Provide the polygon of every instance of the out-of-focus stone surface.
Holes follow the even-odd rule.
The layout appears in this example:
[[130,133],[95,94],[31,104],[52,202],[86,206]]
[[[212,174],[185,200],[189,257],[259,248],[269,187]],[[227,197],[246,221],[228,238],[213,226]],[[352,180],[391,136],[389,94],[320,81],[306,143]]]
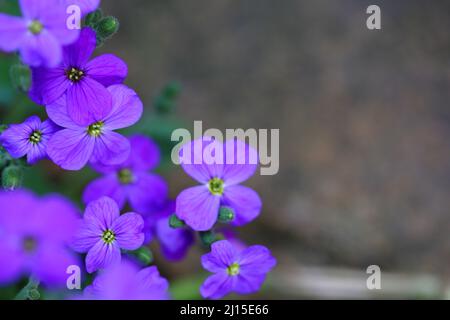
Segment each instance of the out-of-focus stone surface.
[[[265,244],[273,248],[281,263],[295,262],[340,265],[359,267],[375,264],[395,270],[446,272],[450,263],[450,16],[450,3],[446,1],[398,0],[376,2],[382,9],[382,31],[368,31],[365,25],[365,10],[371,2],[360,0],[269,1],[185,0],[168,1],[129,0],[125,1],[103,1],[105,11],[118,17],[121,22],[121,31],[101,49],[117,53],[128,62],[130,71],[128,84],[134,87],[148,104],[167,81],[179,80],[184,88],[179,103],[179,115],[187,121],[203,120],[205,127],[228,128],[281,128],[280,173],[276,176],[255,176],[249,183],[264,199],[264,211],[258,221],[240,232],[249,242]],[[179,170],[169,176],[173,194],[194,183]]]

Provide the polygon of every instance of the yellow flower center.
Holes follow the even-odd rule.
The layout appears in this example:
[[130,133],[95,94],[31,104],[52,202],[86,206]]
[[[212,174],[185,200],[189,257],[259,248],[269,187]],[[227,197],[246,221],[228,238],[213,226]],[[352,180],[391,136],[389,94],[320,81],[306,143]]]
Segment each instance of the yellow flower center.
[[66,74],[68,78],[71,82],[76,83],[80,81],[83,77],[84,76],[84,72],[82,70],[72,67],[66,71]]
[[126,185],[132,183],[134,180],[133,174],[131,170],[127,169],[123,169],[118,172],[118,178],[121,184]]
[[234,276],[238,275],[240,271],[240,267],[238,263],[234,263],[228,267],[227,270],[228,275],[233,276]]
[[41,141],[42,137],[42,132],[38,130],[37,130],[33,132],[29,138],[29,140],[33,145],[37,144]]
[[102,134],[102,130],[103,126],[104,125],[102,121],[100,121],[90,125],[87,130],[87,132],[90,136],[95,137],[97,137],[101,135]]
[[28,29],[33,35],[37,35],[41,33],[44,28],[44,27],[41,22],[37,20],[34,20],[29,24]]
[[102,240],[107,244],[111,244],[115,239],[115,234],[110,230],[105,230],[102,236]]
[[209,191],[214,195],[222,195],[224,191],[224,181],[219,178],[214,178],[210,180],[208,184]]

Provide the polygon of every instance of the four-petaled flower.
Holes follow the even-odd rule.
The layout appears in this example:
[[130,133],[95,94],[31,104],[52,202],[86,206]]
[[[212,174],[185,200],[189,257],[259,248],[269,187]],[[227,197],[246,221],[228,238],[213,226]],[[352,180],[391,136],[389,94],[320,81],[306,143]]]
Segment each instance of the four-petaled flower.
[[129,261],[124,260],[119,264],[115,265],[98,275],[90,286],[86,287],[82,298],[92,300],[165,300],[169,298],[168,289],[168,281],[164,278],[160,276],[158,269],[154,266],[139,270],[136,265]]
[[78,170],[84,167],[88,161],[105,165],[117,165],[122,163],[129,158],[130,150],[130,145],[128,139],[113,130],[124,128],[132,125],[140,119],[143,109],[142,102],[134,91],[123,85],[114,85],[107,88],[111,94],[113,102],[113,107],[110,113],[106,117],[98,118],[88,125],[78,125],[69,117],[66,110],[65,99],[60,99],[46,108],[49,117],[58,125],[64,128],[53,135],[48,144],[47,152],[51,160],[64,169],[69,170]]
[[160,161],[160,152],[157,145],[150,138],[141,135],[137,135],[129,138],[131,149],[130,155],[126,161],[116,166],[106,166],[96,165],[92,166],[98,171],[106,175],[93,181],[87,186],[83,194],[83,199],[85,203],[95,200],[102,196],[106,196],[110,197],[116,201],[121,209],[128,200],[133,210],[141,214],[145,214],[159,209],[164,203],[168,194],[168,188],[167,184],[160,176],[147,172],[156,167]]
[[78,41],[71,45],[64,48],[63,63],[57,67],[52,69],[44,68],[32,68],[32,87],[30,91],[30,96],[35,102],[46,106],[53,103],[60,98],[64,96],[68,114],[75,123],[81,125],[86,125],[103,118],[111,112],[112,106],[112,98],[106,87],[116,84],[121,84],[127,76],[127,65],[119,58],[111,54],[104,54],[88,61],[96,47],[96,33],[91,29],[87,27],[82,29]]
[[23,190],[18,190],[13,192],[0,192],[0,284],[8,283],[17,280],[22,276],[32,276],[38,279],[46,285],[54,287],[65,288],[67,277],[67,268],[72,265],[78,265],[79,260],[73,253],[68,250],[68,246],[77,229],[78,211],[74,205],[64,198],[57,195],[50,195],[40,199],[30,192]]
[[60,129],[52,121],[48,120],[43,122],[36,116],[32,116],[20,124],[11,124],[0,136],[0,143],[13,158],[20,158],[26,155],[28,164],[34,164],[38,161],[47,157],[46,149],[49,140],[54,133]]
[[144,243],[144,234],[142,231],[144,226],[144,222],[141,216],[135,213],[128,213],[121,215],[117,205],[111,198],[103,197],[88,204],[84,213],[83,222],[76,235],[72,243],[72,248],[76,251],[82,253],[87,252],[86,261],[86,268],[89,273],[95,272],[97,270],[106,268],[120,262],[121,258],[121,254],[120,249],[131,250],[136,250]]
[[12,16],[0,13],[0,50],[8,52],[20,51],[20,55],[23,62],[31,66],[36,67],[42,66],[47,67],[55,67],[62,61],[62,47],[70,44],[77,40],[80,32],[76,29],[72,30],[68,30],[66,20],[67,20],[66,7],[58,0],[20,0],[19,2],[23,17]]
[[267,248],[263,246],[257,245],[251,246],[245,249],[237,250],[228,240],[221,240],[212,244],[211,248],[211,252],[202,256],[202,264],[204,268],[214,274],[206,279],[199,290],[204,298],[218,299],[232,292],[243,294],[248,294],[257,292],[261,287],[266,278],[266,274],[276,265],[276,261]]
[[[176,215],[196,231],[205,231],[211,229],[217,220],[220,206],[228,206],[234,210],[235,216],[232,224],[236,226],[243,225],[253,220],[259,215],[262,205],[261,199],[255,191],[239,184],[253,175],[257,167],[258,154],[256,150],[238,139],[229,140],[224,143],[205,137],[182,146],[180,153],[181,165],[186,173],[203,185],[192,187],[181,192],[176,199]],[[213,150],[216,154],[216,158],[206,159]]]

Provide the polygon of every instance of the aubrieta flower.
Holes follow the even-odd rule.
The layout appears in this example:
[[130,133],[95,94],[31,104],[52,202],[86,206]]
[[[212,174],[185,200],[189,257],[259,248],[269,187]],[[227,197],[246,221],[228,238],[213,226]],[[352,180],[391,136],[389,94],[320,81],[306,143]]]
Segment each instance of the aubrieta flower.
[[[224,143],[205,137],[182,146],[180,153],[181,165],[186,173],[203,185],[192,187],[181,192],[176,199],[176,215],[192,228],[197,231],[203,231],[210,230],[217,221],[220,206],[228,206],[234,210],[235,215],[232,225],[241,226],[253,220],[259,215],[262,205],[261,199],[255,191],[239,184],[253,175],[257,167],[257,151],[253,148],[238,139],[229,140]],[[218,153],[216,162],[206,159],[203,153],[208,154],[214,150]]]
[[172,228],[169,224],[170,217],[175,211],[175,201],[169,199],[164,206],[163,209],[158,212],[144,216],[144,225],[145,243],[150,242],[155,236],[160,246],[161,252],[166,259],[170,261],[178,261],[184,258],[195,240],[192,230],[185,228]]
[[9,283],[18,280],[23,276],[32,276],[40,281],[45,285],[55,287],[62,287],[66,284],[67,276],[66,271],[68,267],[79,263],[77,257],[68,250],[69,243],[76,231],[78,218],[78,210],[66,199],[56,195],[50,195],[43,198],[38,198],[30,192],[23,190],[18,190],[13,192],[0,192],[0,283]]
[[12,16],[0,13],[0,49],[7,52],[19,51],[22,61],[26,64],[36,67],[42,66],[53,67],[57,66],[62,60],[62,47],[70,44],[77,40],[79,33],[78,29],[70,30],[67,27],[67,21],[66,7],[61,4],[59,0],[20,0],[19,2],[23,17]]
[[124,128],[132,125],[138,121],[142,115],[143,107],[142,102],[134,91],[123,85],[114,85],[107,88],[112,97],[113,107],[109,114],[104,117],[97,118],[87,125],[78,125],[68,115],[64,97],[60,99],[46,108],[48,115],[55,123],[63,128],[63,129],[54,134],[48,143],[47,152],[51,160],[64,169],[69,170],[79,170],[85,166],[89,160],[92,163],[99,163],[103,165],[117,165],[127,160],[130,153],[130,145],[128,139],[113,130]]
[[226,240],[221,240],[212,244],[211,248],[211,252],[202,256],[202,264],[204,268],[214,274],[206,279],[200,288],[200,291],[203,297],[213,299],[218,299],[232,292],[240,294],[250,294],[259,291],[265,279],[268,272],[276,265],[276,261],[267,248],[263,246],[257,245],[251,246],[243,250],[238,250],[232,246],[230,242]]
[[154,266],[139,270],[137,266],[129,261],[125,260],[118,264],[107,269],[96,277],[92,285],[85,288],[83,298],[89,300],[165,300],[169,299],[168,288],[168,281],[159,274],[158,269]]
[[20,124],[11,124],[0,136],[0,143],[13,158],[20,158],[26,155],[28,164],[34,164],[40,160],[46,158],[47,154],[46,150],[48,142],[51,137],[59,128],[52,121],[48,120],[43,122],[36,116],[32,116]]
[[135,213],[127,213],[120,216],[120,211],[115,201],[107,197],[103,197],[88,204],[85,211],[82,224],[77,232],[71,245],[74,250],[81,253],[87,253],[86,260],[86,268],[89,273],[95,272],[96,270],[103,269],[116,264],[121,261],[121,253],[120,249],[131,250],[136,250],[144,243],[144,235],[142,231],[144,226],[144,222],[141,216]]
[[103,54],[89,61],[96,47],[96,34],[90,27],[82,28],[79,39],[73,44],[64,48],[63,60],[61,64],[54,68],[32,68],[32,86],[30,90],[30,97],[37,103],[46,106],[53,103],[63,96],[66,101],[67,111],[71,119],[77,124],[86,125],[103,118],[111,112],[112,106],[111,96],[106,87],[116,84],[121,84],[127,76],[127,65],[119,58],[111,54]]
[[93,165],[94,169],[104,174],[104,176],[93,181],[86,187],[83,195],[83,199],[85,203],[95,200],[103,196],[107,196],[115,200],[121,210],[128,201],[132,209],[141,214],[145,214],[161,207],[168,195],[168,187],[166,182],[159,176],[148,171],[155,168],[160,163],[160,152],[158,146],[150,138],[140,135],[136,135],[129,138],[131,149],[130,155],[126,161],[118,165],[112,166]]

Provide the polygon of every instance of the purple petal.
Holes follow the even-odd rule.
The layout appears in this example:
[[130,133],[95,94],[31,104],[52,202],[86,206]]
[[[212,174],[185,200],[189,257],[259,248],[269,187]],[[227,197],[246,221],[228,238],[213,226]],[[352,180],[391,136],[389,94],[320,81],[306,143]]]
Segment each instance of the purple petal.
[[40,142],[40,143],[33,145],[31,145],[27,155],[27,162],[29,165],[33,165],[37,163],[39,161],[43,159],[47,158],[46,145],[45,143]]
[[99,240],[89,251],[86,257],[86,268],[89,273],[92,273],[100,269],[107,268],[120,262],[121,260],[121,256],[119,247],[113,244],[106,244],[103,240]]
[[67,111],[70,118],[76,123],[80,125],[88,125],[100,120],[102,120],[111,112],[112,104],[112,99],[111,95],[105,87],[98,82],[86,76],[80,82],[72,84],[67,91]]
[[79,131],[85,131],[86,129],[85,127],[78,125],[68,116],[66,104],[66,96],[60,98],[46,107],[46,111],[50,119],[55,123],[60,126],[64,128],[71,129]]
[[169,218],[159,219],[156,225],[156,234],[158,238],[161,248],[162,252],[166,259],[170,261],[177,261],[183,259],[191,245],[193,244],[194,240],[193,233],[189,230],[184,228],[182,229],[175,229],[169,226]]
[[25,266],[26,258],[23,252],[19,246],[17,241],[9,241],[3,238],[2,238],[0,242],[0,261],[2,261],[2,266],[0,269],[0,284],[12,283],[18,279],[23,271]]
[[112,97],[112,108],[110,113],[105,120],[105,128],[112,130],[124,128],[128,127],[136,123],[140,118],[142,114],[143,110],[143,106],[141,101],[136,93],[131,89],[123,85],[114,85],[107,88],[110,93],[111,93]]
[[255,245],[247,248],[240,253],[239,263],[242,275],[253,274],[257,274],[266,273],[270,271],[276,264],[276,260],[271,254],[269,250],[265,247],[260,245]]
[[26,37],[27,31],[27,23],[23,18],[10,16],[2,13],[0,13],[0,50],[8,52],[16,51],[21,46],[23,42]]
[[68,276],[67,272],[67,268],[72,265],[79,265],[80,261],[72,254],[62,246],[55,246],[52,242],[47,244],[42,244],[34,259],[34,262],[31,267],[33,275],[41,281],[42,281],[44,285],[61,288],[65,288]]
[[146,136],[142,135],[135,135],[129,138],[130,142],[131,150],[130,156],[128,160],[124,165],[124,167],[127,167],[137,171],[147,171],[155,168],[159,163],[161,158],[161,154],[158,146],[153,140]]
[[262,202],[258,194],[253,190],[247,187],[238,185],[234,185],[225,188],[225,190],[222,201],[223,205],[228,206],[234,209],[235,213],[235,218],[233,221],[233,225],[237,226],[241,226],[255,219],[260,213],[262,206]]
[[43,66],[53,68],[57,66],[61,63],[62,57],[62,49],[60,44],[54,36],[46,30],[37,35],[28,34],[20,50],[21,59],[24,63],[29,65],[32,67],[38,67]]
[[91,202],[87,205],[84,216],[85,221],[101,229],[102,231],[111,230],[114,222],[120,215],[120,211],[116,203],[111,198],[103,197],[99,199]]
[[66,76],[63,68],[56,68],[52,69],[44,68],[32,68],[32,85],[29,94],[31,99],[38,104],[43,105],[47,105],[53,103],[58,99],[62,97],[68,88],[70,84],[70,82]]
[[167,280],[161,276],[156,266],[151,267],[145,268],[139,271],[136,276],[136,280],[139,284],[143,291],[145,299],[157,300],[168,299],[169,297],[168,292],[169,284]]
[[266,274],[248,274],[240,273],[242,274],[237,275],[235,280],[234,282],[233,291],[240,294],[249,294],[258,292],[261,288],[261,287],[265,280],[266,276]]
[[214,164],[212,160],[207,156],[212,153],[207,151],[215,150],[222,151],[223,149],[221,142],[212,140],[208,137],[204,137],[202,138],[188,143],[183,146],[180,151],[180,157],[181,165],[185,172],[194,179],[202,183],[207,183],[212,178],[217,177],[221,177],[223,172],[223,164]]
[[46,30],[52,34],[57,39],[60,44],[65,45],[69,45],[75,42],[79,37],[80,33],[80,29],[69,29],[67,26],[67,20],[69,16],[67,12],[67,6],[62,6],[59,0],[57,0],[58,3],[51,5],[46,6],[45,10],[40,13],[39,21],[44,25]]
[[105,132],[95,139],[95,146],[93,155],[90,162],[94,163],[99,162],[104,165],[115,165],[123,163],[129,157],[130,151],[130,147],[128,139],[121,135],[113,131]]
[[113,199],[117,204],[119,208],[123,208],[126,201],[124,189],[120,184],[117,178],[115,173],[98,178],[94,180],[88,184],[83,193],[83,202],[86,204],[90,202],[98,199],[101,197],[106,196]]
[[188,188],[179,194],[176,200],[176,213],[179,218],[183,220],[193,229],[197,231],[206,231],[211,229],[217,220],[218,216],[220,201],[220,197],[212,195],[206,186],[198,186],[196,187]]
[[215,241],[211,246],[211,252],[207,254],[203,255],[201,259],[203,268],[211,272],[216,273],[227,269],[227,268],[238,260],[237,251],[231,244],[229,241],[225,240]]
[[88,27],[84,27],[81,31],[77,41],[71,45],[64,48],[63,54],[64,58],[64,64],[67,69],[73,67],[83,69],[96,48],[96,35],[94,31]]
[[56,243],[68,243],[74,236],[79,225],[79,217],[80,219],[79,211],[72,202],[58,194],[50,194],[43,198],[39,199],[39,206],[33,210],[33,216],[35,216],[37,221],[34,222],[35,226],[39,229],[36,235]]
[[219,299],[228,294],[232,291],[234,278],[233,277],[229,277],[225,271],[213,275],[207,278],[203,284],[201,285],[200,290],[201,295],[205,298],[214,299]]
[[52,161],[64,169],[69,170],[79,170],[85,166],[92,154],[94,149],[94,139],[88,136],[87,133],[79,130],[64,129],[54,134],[48,143],[47,150],[48,155]]
[[24,17],[31,19],[37,19],[38,17],[52,6],[57,5],[57,1],[53,0],[45,0],[41,1],[29,0],[19,0],[19,3],[21,11]]
[[130,184],[127,188],[127,194],[132,208],[136,211],[142,214],[146,214],[161,208],[168,196],[168,186],[164,179],[157,175],[143,172],[136,174],[136,181],[134,184]]
[[73,250],[80,253],[85,253],[89,251],[101,238],[103,232],[99,226],[90,223],[84,222],[78,230],[76,235],[70,245]]
[[87,74],[94,79],[106,87],[116,84],[120,84],[124,81],[127,76],[128,72],[128,68],[124,61],[117,57],[111,54],[104,54],[99,56],[88,62],[85,69]]
[[228,186],[238,184],[246,180],[254,174],[257,168],[258,162],[258,154],[256,149],[241,141],[236,139],[227,141],[224,146],[226,157],[226,162],[223,173],[223,179]]
[[144,222],[142,217],[138,214],[134,213],[128,213],[122,215],[114,221],[112,228],[116,238],[117,244],[120,248],[128,250],[136,250],[143,244],[144,240],[144,235],[142,231],[144,226]]

